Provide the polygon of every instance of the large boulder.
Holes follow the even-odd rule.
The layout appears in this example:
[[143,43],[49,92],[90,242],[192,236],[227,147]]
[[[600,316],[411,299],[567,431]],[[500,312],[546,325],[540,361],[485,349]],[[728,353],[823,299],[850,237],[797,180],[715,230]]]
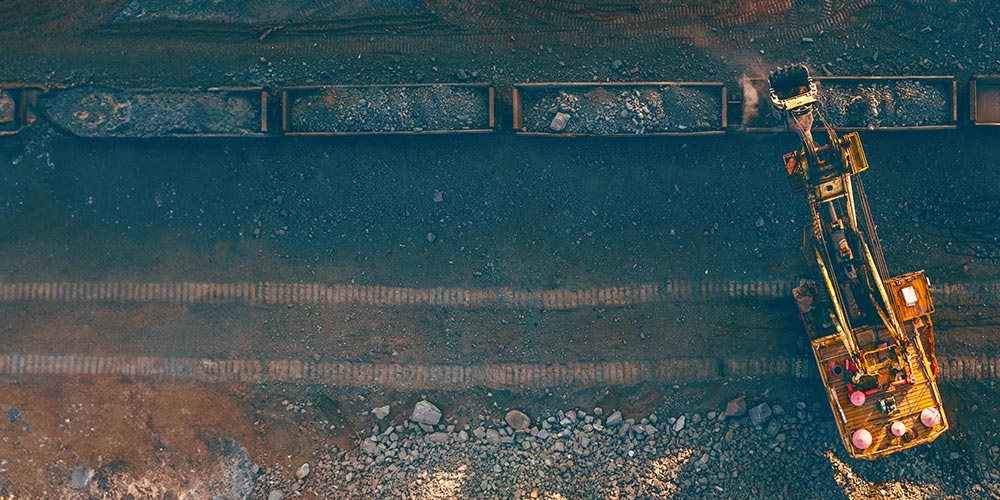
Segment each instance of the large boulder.
[[738,417],[746,414],[747,406],[745,396],[742,395],[728,402],[725,413],[726,417]]
[[412,415],[410,419],[419,424],[432,425],[437,425],[440,421],[442,414],[441,410],[433,404],[425,400],[420,400],[415,406]]
[[516,431],[526,431],[530,426],[531,422],[530,418],[524,413],[515,409],[508,412],[505,417],[505,421]]
[[772,413],[771,409],[767,403],[762,403],[749,410],[749,414],[752,424],[756,426],[766,422],[771,417]]

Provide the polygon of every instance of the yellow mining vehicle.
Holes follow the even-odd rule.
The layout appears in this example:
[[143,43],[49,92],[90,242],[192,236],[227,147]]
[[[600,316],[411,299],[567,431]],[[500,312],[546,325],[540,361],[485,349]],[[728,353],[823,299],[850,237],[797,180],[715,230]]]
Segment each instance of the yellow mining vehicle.
[[[935,440],[949,427],[936,381],[937,374],[933,327],[930,317],[934,310],[927,278],[922,271],[890,277],[859,173],[869,168],[857,131],[841,136],[823,117],[818,100],[819,90],[804,65],[790,65],[769,74],[771,106],[800,137],[804,147],[782,156],[794,192],[807,197],[812,221],[805,229],[803,251],[816,268],[815,281],[804,280],[793,291],[844,446],[852,457],[873,459]],[[821,145],[813,138],[813,129],[824,131],[826,137]]]

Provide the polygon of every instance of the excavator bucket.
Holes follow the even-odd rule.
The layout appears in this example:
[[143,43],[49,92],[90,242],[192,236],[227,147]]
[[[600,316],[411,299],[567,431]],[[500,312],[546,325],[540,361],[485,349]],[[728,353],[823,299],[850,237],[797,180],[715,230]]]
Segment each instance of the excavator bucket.
[[782,67],[773,72],[769,76],[770,89],[769,94],[773,108],[778,114],[783,116],[789,113],[796,115],[806,114],[813,109],[817,100],[818,90],[806,67],[800,64],[795,64]]

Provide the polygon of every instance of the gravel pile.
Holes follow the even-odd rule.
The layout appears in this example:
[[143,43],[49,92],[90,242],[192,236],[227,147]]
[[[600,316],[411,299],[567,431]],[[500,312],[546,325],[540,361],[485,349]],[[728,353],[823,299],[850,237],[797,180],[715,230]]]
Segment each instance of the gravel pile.
[[[939,457],[940,447],[929,446],[873,462],[850,460],[842,449],[828,408],[810,407],[802,402],[784,405],[760,403],[746,411],[745,401],[737,400],[729,408],[704,414],[650,415],[633,420],[618,412],[563,410],[534,419],[514,409],[503,419],[478,418],[477,424],[460,426],[441,418],[437,424],[386,421],[382,411],[352,451],[332,451],[310,466],[308,477],[275,467],[259,473],[254,496],[262,498],[277,491],[287,494],[305,488],[329,498],[554,498],[598,498],[725,497],[730,498],[803,496],[807,497],[926,498],[957,497],[964,492],[974,497],[1000,493],[1000,474],[978,472],[955,453]],[[993,449],[994,462],[1000,453]]]
[[235,136],[260,133],[260,97],[228,92],[148,92],[81,87],[52,92],[42,97],[40,104],[43,112],[52,123],[78,136],[91,137],[161,137],[182,134],[214,134]]
[[578,89],[521,89],[523,104],[523,131],[534,132],[605,135],[633,135],[670,132],[696,132],[722,129],[722,112],[721,93],[718,89],[673,85],[656,87],[648,86],[624,87],[585,87]]
[[299,132],[380,132],[489,129],[489,93],[486,87],[460,87],[444,85],[415,87],[333,87],[309,91],[292,99],[289,112],[292,131]]
[[822,111],[828,122],[837,127],[860,127],[867,128],[944,125],[953,124],[949,105],[950,99],[942,88],[911,80],[891,80],[886,82],[856,83],[825,81],[821,82],[819,96]]

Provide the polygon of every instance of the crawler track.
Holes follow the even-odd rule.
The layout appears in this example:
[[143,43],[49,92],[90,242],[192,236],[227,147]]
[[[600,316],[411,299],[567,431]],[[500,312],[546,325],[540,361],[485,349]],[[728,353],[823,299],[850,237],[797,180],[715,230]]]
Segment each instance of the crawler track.
[[[340,387],[358,387],[377,386],[383,389],[416,390],[455,390],[473,387],[487,387],[497,389],[520,389],[571,386],[576,388],[632,385],[642,382],[694,382],[730,378],[764,377],[810,379],[815,377],[815,365],[808,359],[779,357],[734,359],[692,358],[667,359],[655,361],[616,361],[546,364],[435,365],[334,362],[318,362],[293,359],[267,360],[242,359],[226,360],[132,356],[97,356],[8,353],[0,355],[0,375],[22,379],[43,376],[88,376],[105,375],[175,380],[193,380],[212,383],[248,383],[281,382],[323,384]],[[940,357],[941,379],[947,381],[970,380],[996,380],[1000,375],[1000,357]]]
[[[263,282],[247,283],[157,282],[14,282],[0,283],[0,302],[28,302],[32,301],[121,303],[150,302],[175,304],[236,303],[258,306],[275,305],[312,305],[316,304],[391,307],[425,306],[472,309],[486,308],[568,310],[591,307],[619,307],[673,301],[696,301],[729,298],[758,298],[773,299],[790,297],[795,281],[763,280],[741,281],[668,279],[661,283],[633,284],[593,288],[536,290],[505,287],[483,288],[438,287],[434,288],[417,288],[368,285]],[[957,284],[939,283],[932,288],[936,302],[949,305],[971,305],[1000,302],[1000,283]]]

